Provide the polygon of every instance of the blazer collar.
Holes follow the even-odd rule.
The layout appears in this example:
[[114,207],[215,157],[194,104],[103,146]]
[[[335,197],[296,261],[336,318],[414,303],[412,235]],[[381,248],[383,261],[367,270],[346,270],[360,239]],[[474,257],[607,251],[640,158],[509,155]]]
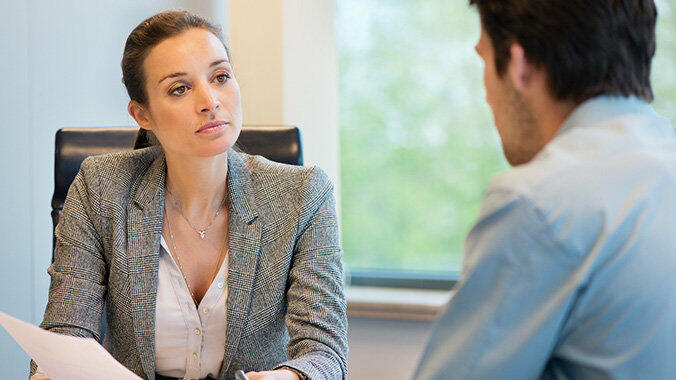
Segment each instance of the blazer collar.
[[166,163],[164,151],[159,146],[148,148],[153,154],[140,156],[144,160],[146,165],[150,165],[146,171],[142,175],[136,183],[132,191],[132,202],[143,209],[160,196],[163,201],[164,193],[164,186],[166,174]]
[[228,169],[227,184],[230,195],[231,203],[236,215],[241,218],[244,223],[250,224],[258,217],[257,206],[254,195],[255,193],[251,178],[251,174],[242,155],[232,149],[228,150]]
[[[227,184],[230,195],[232,205],[238,216],[247,224],[249,224],[258,217],[257,206],[255,199],[253,186],[250,172],[242,155],[232,149],[227,151],[228,159],[228,165]],[[150,166],[137,183],[133,190],[132,201],[142,209],[146,207],[159,196],[163,201],[164,195],[164,187],[166,175],[166,161],[164,151],[159,147],[152,147],[158,154],[149,156],[151,160]]]

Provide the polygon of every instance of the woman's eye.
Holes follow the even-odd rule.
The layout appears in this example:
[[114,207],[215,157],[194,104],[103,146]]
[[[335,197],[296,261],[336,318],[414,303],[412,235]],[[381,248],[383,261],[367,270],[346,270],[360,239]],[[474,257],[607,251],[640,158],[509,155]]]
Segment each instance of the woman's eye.
[[185,86],[180,86],[176,88],[175,88],[171,93],[175,95],[180,95],[184,94],[187,90],[187,87]]
[[230,77],[226,74],[220,74],[216,76],[216,80],[220,83],[226,83],[229,78]]

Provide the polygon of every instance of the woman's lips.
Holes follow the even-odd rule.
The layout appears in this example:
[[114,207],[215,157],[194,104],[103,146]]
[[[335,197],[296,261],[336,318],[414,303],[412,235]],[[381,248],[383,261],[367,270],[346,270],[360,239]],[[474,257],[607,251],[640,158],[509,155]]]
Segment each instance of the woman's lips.
[[220,132],[226,128],[228,124],[227,122],[220,121],[218,122],[213,122],[207,123],[201,127],[198,131],[194,132],[197,134],[212,134]]

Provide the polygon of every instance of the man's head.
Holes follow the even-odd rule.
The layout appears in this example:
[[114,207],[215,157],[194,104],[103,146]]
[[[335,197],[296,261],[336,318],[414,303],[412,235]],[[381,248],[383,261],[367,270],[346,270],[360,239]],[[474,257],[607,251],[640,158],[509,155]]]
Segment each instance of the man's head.
[[513,166],[527,162],[553,137],[561,123],[573,108],[586,100],[599,95],[634,96],[650,102],[653,97],[650,81],[651,63],[655,50],[656,9],[653,0],[470,0],[470,4],[477,5],[481,19],[482,31],[477,50],[485,62],[484,77],[488,102],[492,109],[507,159]]

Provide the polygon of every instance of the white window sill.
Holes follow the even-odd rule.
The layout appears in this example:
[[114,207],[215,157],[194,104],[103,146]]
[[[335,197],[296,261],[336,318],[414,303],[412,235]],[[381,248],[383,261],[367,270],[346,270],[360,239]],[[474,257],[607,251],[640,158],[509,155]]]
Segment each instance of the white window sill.
[[427,321],[434,321],[452,295],[454,291],[373,287],[361,286],[350,286],[346,288],[347,308],[347,313],[349,317]]

